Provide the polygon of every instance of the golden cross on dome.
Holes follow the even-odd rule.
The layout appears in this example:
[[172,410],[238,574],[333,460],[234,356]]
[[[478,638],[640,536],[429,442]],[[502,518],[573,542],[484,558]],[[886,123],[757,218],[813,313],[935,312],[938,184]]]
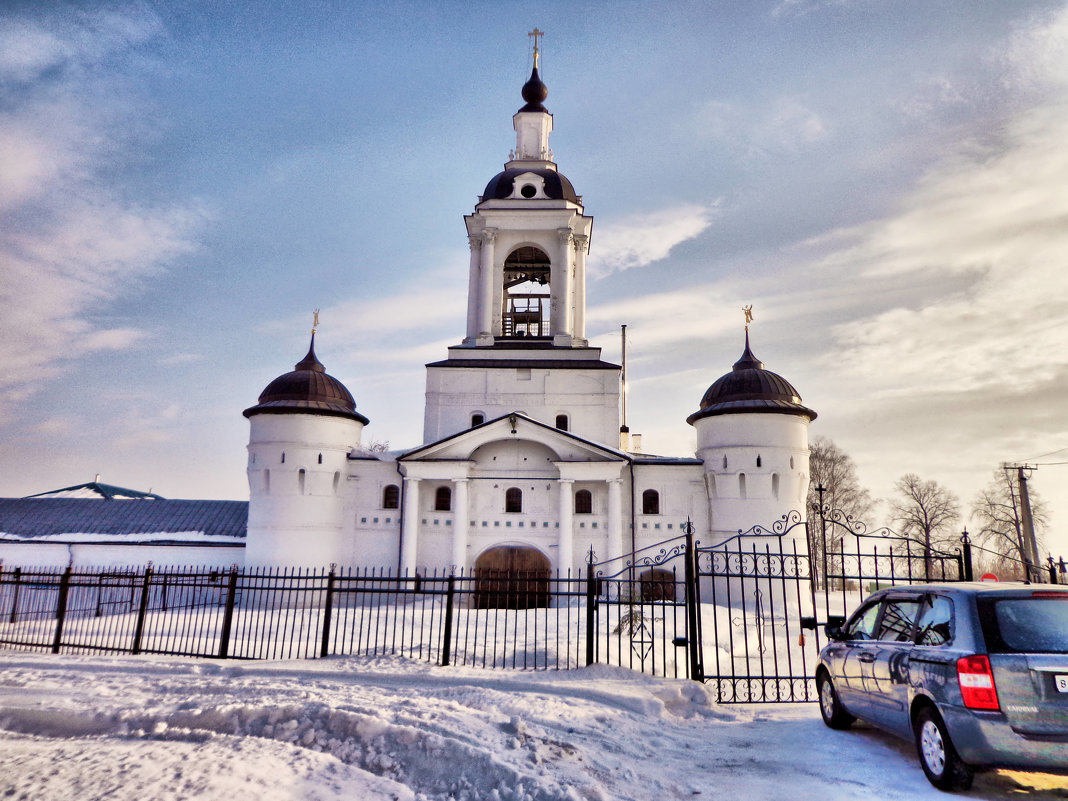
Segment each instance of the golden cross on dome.
[[535,26],[534,30],[528,33],[528,37],[533,37],[534,41],[534,67],[537,68],[539,64],[539,54],[538,39],[546,34]]
[[319,320],[319,316],[320,310],[316,308],[313,313],[313,321],[312,334],[315,335],[316,331],[320,324]]
[[753,321],[752,304],[741,307],[745,316],[745,329],[748,333],[750,323]]

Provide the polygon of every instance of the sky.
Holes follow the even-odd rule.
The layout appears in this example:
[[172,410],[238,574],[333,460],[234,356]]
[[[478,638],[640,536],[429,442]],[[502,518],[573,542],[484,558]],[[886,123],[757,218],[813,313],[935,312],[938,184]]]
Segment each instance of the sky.
[[595,219],[589,263],[589,335],[607,359],[619,359],[619,325],[628,325],[628,422],[651,454],[692,454],[695,434],[684,418],[743,351],[743,305],[753,304],[752,349],[820,414],[809,434],[832,439],[855,459],[862,483],[881,499],[909,471],[949,487],[966,508],[1003,461],[1037,464],[1030,486],[1050,505],[1049,547],[1068,556],[1068,278],[1068,4],[1051,0],[890,2],[886,0],[774,0],[747,2],[312,2],[7,2],[0,9],[0,496],[19,496],[100,479],[174,498],[247,498],[244,408],[306,351],[313,309],[322,309],[316,352],[371,420],[364,438],[399,448],[421,445],[424,366],[464,337],[468,251],[463,219],[515,144],[510,121],[531,66],[530,29],[544,30],[541,64],[557,162]]
[[[752,801],[935,801],[948,797],[927,782],[912,745],[859,722],[848,732],[825,727],[816,704],[717,705],[713,686],[599,665],[568,671],[517,671],[435,666],[395,657],[229,662],[183,658],[83,656],[0,652],[0,790],[9,797],[74,801],[293,801],[646,801],[650,799],[748,799]],[[999,801],[1065,798],[1068,776],[991,770],[977,775],[968,797]]]

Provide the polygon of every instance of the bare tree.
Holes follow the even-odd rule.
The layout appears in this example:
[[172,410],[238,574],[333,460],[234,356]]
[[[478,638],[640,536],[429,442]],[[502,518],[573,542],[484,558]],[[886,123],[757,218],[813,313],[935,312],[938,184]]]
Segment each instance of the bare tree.
[[914,473],[907,473],[894,484],[898,497],[890,501],[890,510],[893,521],[901,527],[901,534],[923,541],[926,575],[931,576],[932,550],[951,546],[956,538],[956,525],[960,519],[960,505],[956,495],[933,480],[923,480]]
[[865,520],[875,505],[868,490],[860,485],[855,463],[849,455],[828,438],[818,437],[810,443],[808,505],[809,510],[808,543],[810,556],[816,572],[825,579],[822,571],[826,552],[828,558],[835,552],[845,530],[836,525],[829,525],[825,533],[821,528],[820,521],[812,510],[818,509],[821,503],[824,509],[840,513],[844,518],[844,522],[852,525]]
[[[1022,525],[1023,517],[1021,506],[1017,472],[999,468],[994,473],[991,483],[976,496],[971,509],[971,518],[975,531],[973,537],[978,545],[988,551],[984,564],[1008,577],[1017,578],[1025,577],[1024,565],[1029,561],[1027,556],[1029,549],[1025,543]],[[1048,515],[1045,503],[1033,488],[1028,487],[1032,519],[1039,541],[1039,552],[1043,551],[1040,533],[1048,524]]]

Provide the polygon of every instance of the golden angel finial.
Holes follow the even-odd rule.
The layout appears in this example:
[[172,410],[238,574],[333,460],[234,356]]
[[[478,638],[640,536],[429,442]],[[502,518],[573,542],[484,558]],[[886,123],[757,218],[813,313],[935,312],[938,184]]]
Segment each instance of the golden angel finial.
[[752,304],[750,304],[742,307],[745,317],[745,329],[748,333],[749,328],[749,324],[753,321]]
[[320,310],[316,308],[313,312],[313,321],[312,334],[315,334],[320,324],[319,317]]

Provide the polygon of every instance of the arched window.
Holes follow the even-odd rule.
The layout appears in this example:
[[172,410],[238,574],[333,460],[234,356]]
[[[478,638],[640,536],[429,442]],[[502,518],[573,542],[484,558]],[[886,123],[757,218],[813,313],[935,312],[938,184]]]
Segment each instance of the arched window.
[[281,454],[281,463],[284,464],[285,462],[286,456],[284,450]]
[[642,492],[642,513],[648,515],[660,515],[660,497],[658,491],[650,489]]
[[270,493],[270,470],[266,468],[263,472],[263,480],[264,482],[263,486],[265,495]]
[[452,495],[451,488],[446,486],[439,486],[435,491],[434,511],[451,511],[451,499]]
[[323,462],[323,457],[322,453],[319,453],[318,456],[318,464],[322,464]]
[[522,490],[516,487],[513,487],[506,490],[505,499],[505,511],[508,513],[517,513],[522,512]]
[[306,480],[306,473],[305,469],[301,468],[298,472],[298,484],[299,494],[303,495],[305,494]]
[[565,431],[569,431],[568,424],[568,416],[565,414],[560,414],[556,416],[555,427],[560,430]]
[[739,473],[739,497],[742,499],[747,499],[747,490],[746,475],[743,473]]
[[385,487],[383,491],[382,509],[395,509],[399,508],[400,490],[397,485],[390,484]]
[[335,495],[338,493],[340,478],[340,472],[335,471],[333,478],[333,491]]
[[790,468],[793,469],[794,467],[794,458],[792,455],[790,458]]
[[773,496],[777,499],[779,498],[780,486],[780,481],[779,474],[773,472],[772,477],[772,490]]
[[723,456],[722,465],[723,469],[726,470],[728,466],[728,460],[726,455]]
[[574,510],[576,514],[592,514],[592,495],[591,491],[585,489],[581,489],[575,492],[574,503]]
[[485,420],[484,414],[480,413],[474,413],[471,417],[471,428],[483,424]]
[[758,455],[756,459],[756,467],[759,467],[758,468],[762,467],[762,459],[760,455]]

